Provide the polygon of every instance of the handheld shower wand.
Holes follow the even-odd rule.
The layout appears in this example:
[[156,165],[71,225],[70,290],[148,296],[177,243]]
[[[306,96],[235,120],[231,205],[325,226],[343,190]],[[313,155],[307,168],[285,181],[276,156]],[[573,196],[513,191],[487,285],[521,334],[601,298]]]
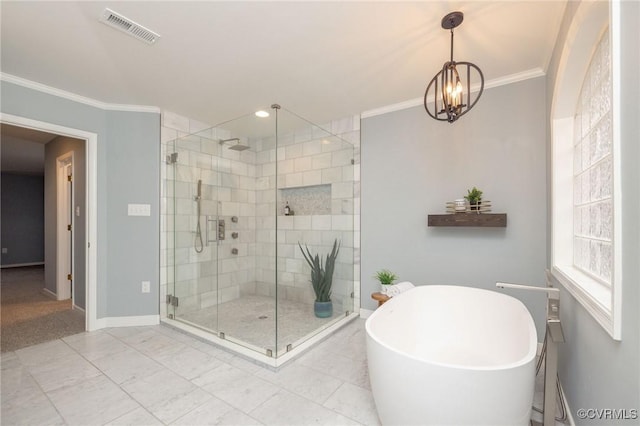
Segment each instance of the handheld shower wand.
[[197,253],[201,253],[204,247],[203,242],[200,222],[201,210],[201,197],[202,199],[201,191],[202,181],[199,179],[197,183],[197,194],[194,198],[197,204],[197,219],[196,232],[194,244],[194,248]]

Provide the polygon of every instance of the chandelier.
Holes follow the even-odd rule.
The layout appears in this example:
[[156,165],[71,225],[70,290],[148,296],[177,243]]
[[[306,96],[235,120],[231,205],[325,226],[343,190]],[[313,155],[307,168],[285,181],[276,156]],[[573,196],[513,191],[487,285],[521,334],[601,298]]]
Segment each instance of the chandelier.
[[[453,54],[454,29],[462,23],[464,16],[462,12],[452,12],[443,17],[441,24],[442,28],[450,31],[451,37],[450,60],[444,64],[441,70],[430,81],[424,94],[424,105],[428,115],[437,120],[452,123],[473,108],[482,94],[484,86],[484,79],[483,74],[479,67],[469,62],[454,62]],[[479,79],[479,90],[473,100],[471,96],[472,74],[474,84]]]

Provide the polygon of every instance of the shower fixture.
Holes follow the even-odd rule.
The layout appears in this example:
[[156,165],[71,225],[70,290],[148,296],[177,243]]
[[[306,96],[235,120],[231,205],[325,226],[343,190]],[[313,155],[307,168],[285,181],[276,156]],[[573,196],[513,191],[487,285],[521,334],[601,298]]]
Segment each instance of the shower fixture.
[[204,248],[200,222],[201,210],[201,205],[202,191],[201,193],[202,180],[199,179],[197,182],[197,194],[194,198],[197,204],[197,222],[195,234],[194,248],[197,253],[202,253]]
[[178,158],[178,154],[177,151],[166,156],[166,164],[173,164],[177,163]]
[[240,139],[238,138],[232,138],[228,139],[220,140],[218,144],[223,145],[228,142],[237,142],[228,147],[228,149],[236,151],[242,151],[246,150],[250,148],[248,145],[244,145],[240,143]]

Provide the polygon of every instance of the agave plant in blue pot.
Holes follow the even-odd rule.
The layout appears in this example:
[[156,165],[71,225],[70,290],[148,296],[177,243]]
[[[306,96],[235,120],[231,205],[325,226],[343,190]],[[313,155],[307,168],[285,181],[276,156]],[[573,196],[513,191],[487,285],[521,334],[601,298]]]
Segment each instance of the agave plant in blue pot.
[[311,269],[311,281],[316,298],[314,305],[314,312],[316,317],[323,318],[332,317],[333,311],[331,297],[332,279],[335,266],[335,262],[339,251],[340,245],[336,239],[334,242],[332,251],[327,255],[323,266],[322,258],[317,254],[313,256],[306,245],[304,250],[298,242],[301,251],[304,257]]

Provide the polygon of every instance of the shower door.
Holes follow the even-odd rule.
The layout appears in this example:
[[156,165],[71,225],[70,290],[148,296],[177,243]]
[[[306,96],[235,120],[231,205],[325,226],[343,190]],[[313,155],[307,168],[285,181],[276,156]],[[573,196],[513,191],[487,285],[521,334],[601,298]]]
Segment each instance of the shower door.
[[273,114],[268,117],[258,117],[252,113],[216,126],[213,131],[217,137],[218,189],[220,217],[226,223],[226,238],[220,241],[218,248],[218,336],[247,349],[268,356],[275,356],[276,308],[275,284],[275,164],[271,159],[275,154],[275,123]]
[[220,206],[218,198],[218,177],[216,155],[216,141],[207,133],[186,136],[175,140],[174,147],[177,157],[173,171],[173,258],[174,270],[173,289],[169,285],[167,294],[168,313],[175,319],[212,332],[218,332],[218,253],[220,241],[224,236],[224,222],[219,218]]

